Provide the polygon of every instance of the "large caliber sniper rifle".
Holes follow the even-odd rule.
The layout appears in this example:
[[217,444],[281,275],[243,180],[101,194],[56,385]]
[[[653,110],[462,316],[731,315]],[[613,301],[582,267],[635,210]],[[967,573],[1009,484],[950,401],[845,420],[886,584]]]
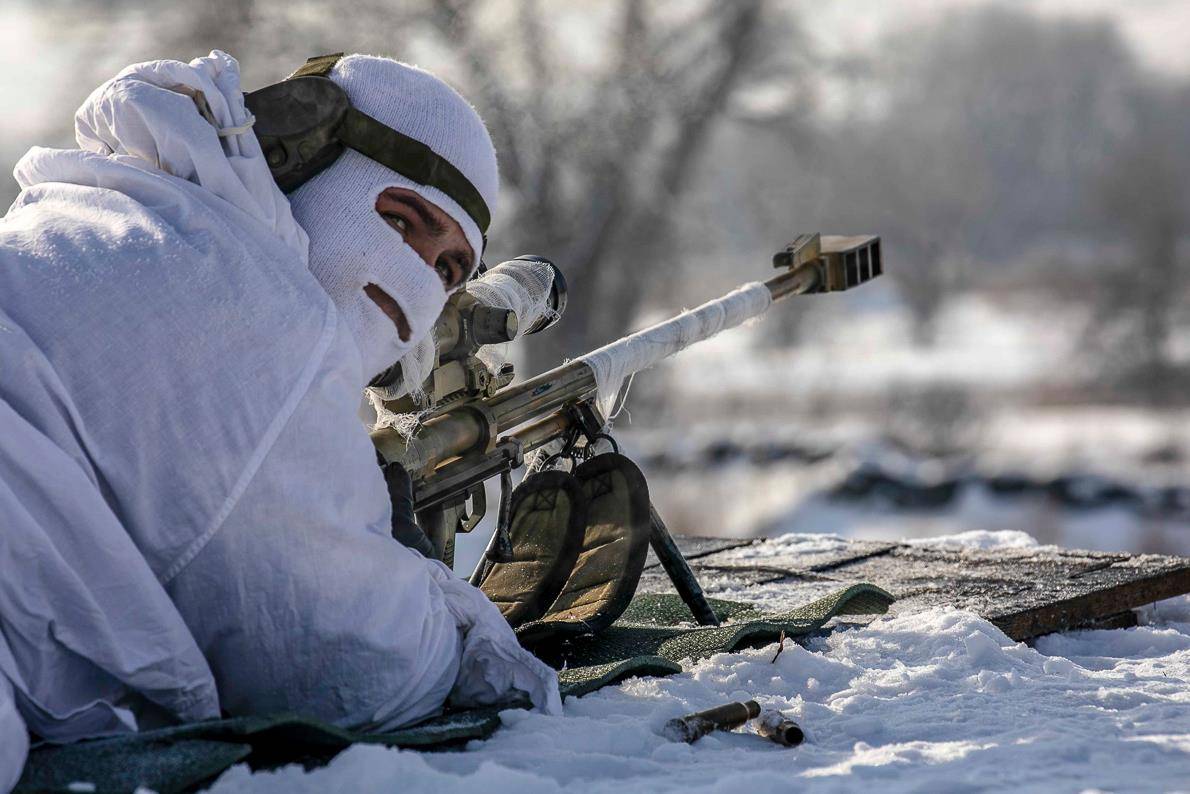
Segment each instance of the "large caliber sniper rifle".
[[[405,398],[385,405],[395,413],[423,410],[420,426],[411,436],[386,427],[372,432],[372,440],[385,461],[400,463],[412,477],[417,522],[430,539],[439,558],[453,566],[455,533],[473,531],[486,512],[485,481],[498,476],[502,484],[501,514],[507,513],[512,471],[524,464],[525,454],[561,440],[571,449],[580,437],[591,443],[604,432],[606,422],[597,405],[599,386],[594,368],[583,359],[573,360],[514,386],[511,365],[506,363],[493,370],[476,355],[484,345],[508,341],[517,335],[517,318],[499,307],[485,306],[465,291],[452,296],[435,329],[437,346],[435,366],[424,387],[425,401],[420,406]],[[804,234],[772,258],[782,272],[763,283],[774,302],[791,296],[844,291],[883,274],[880,239],[873,236],[847,237]],[[693,575],[654,508],[650,545],[700,624],[718,623]],[[504,514],[484,556],[496,562],[512,559]],[[555,267],[556,281],[549,300],[555,320],[565,306],[565,285]],[[497,267],[515,267],[520,261],[547,262],[537,257],[523,257]],[[535,322],[529,333],[541,330],[551,323]]]

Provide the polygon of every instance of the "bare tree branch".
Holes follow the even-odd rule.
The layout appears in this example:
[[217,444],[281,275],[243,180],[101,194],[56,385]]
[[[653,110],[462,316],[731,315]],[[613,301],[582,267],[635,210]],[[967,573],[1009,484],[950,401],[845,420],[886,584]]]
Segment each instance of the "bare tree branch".
[[663,200],[675,198],[688,181],[691,161],[704,143],[714,120],[722,114],[732,91],[737,87],[750,53],[760,19],[762,6],[761,0],[743,0],[730,5],[732,12],[719,38],[719,47],[726,52],[725,62],[720,70],[702,90],[685,117],[678,139],[664,159],[658,182],[658,198]]
[[428,21],[441,37],[448,41],[454,41],[468,75],[468,88],[477,96],[499,157],[502,181],[518,189],[525,181],[525,166],[521,157],[522,148],[519,143],[522,130],[515,120],[519,115],[514,109],[515,103],[491,73],[490,65],[485,57],[490,51],[485,42],[470,23],[473,4],[472,0],[432,0],[429,6]]

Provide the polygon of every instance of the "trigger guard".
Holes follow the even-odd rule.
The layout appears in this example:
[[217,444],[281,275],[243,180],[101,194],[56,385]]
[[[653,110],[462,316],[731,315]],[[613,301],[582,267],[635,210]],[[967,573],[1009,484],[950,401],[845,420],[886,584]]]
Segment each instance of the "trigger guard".
[[[474,530],[486,515],[487,509],[486,491],[483,483],[480,483],[470,489],[464,502],[458,530],[463,533],[468,533]],[[467,511],[466,506],[469,501],[471,505],[471,511]]]

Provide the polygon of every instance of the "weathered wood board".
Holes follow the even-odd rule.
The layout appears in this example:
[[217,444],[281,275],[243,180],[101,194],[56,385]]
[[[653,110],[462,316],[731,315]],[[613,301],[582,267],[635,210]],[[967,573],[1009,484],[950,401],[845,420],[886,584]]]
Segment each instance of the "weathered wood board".
[[[875,583],[898,597],[893,613],[904,614],[934,606],[952,606],[980,614],[1014,639],[1023,641],[1056,631],[1088,627],[1116,627],[1136,624],[1133,608],[1190,592],[1190,558],[1083,551],[1050,548],[979,550],[885,542],[831,539],[820,536],[788,536],[775,540],[741,540],[698,538],[675,538],[709,596],[740,597],[748,587],[773,585],[789,591],[791,601],[803,601],[858,581]],[[639,588],[649,593],[673,589],[652,557]]]

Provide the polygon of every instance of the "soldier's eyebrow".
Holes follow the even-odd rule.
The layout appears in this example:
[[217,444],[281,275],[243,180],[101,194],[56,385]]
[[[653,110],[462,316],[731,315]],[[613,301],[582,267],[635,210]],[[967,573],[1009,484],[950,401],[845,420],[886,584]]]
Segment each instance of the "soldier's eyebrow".
[[390,196],[391,199],[408,207],[414,211],[423,223],[435,237],[441,237],[447,235],[447,229],[429,210],[424,201],[404,195]]

